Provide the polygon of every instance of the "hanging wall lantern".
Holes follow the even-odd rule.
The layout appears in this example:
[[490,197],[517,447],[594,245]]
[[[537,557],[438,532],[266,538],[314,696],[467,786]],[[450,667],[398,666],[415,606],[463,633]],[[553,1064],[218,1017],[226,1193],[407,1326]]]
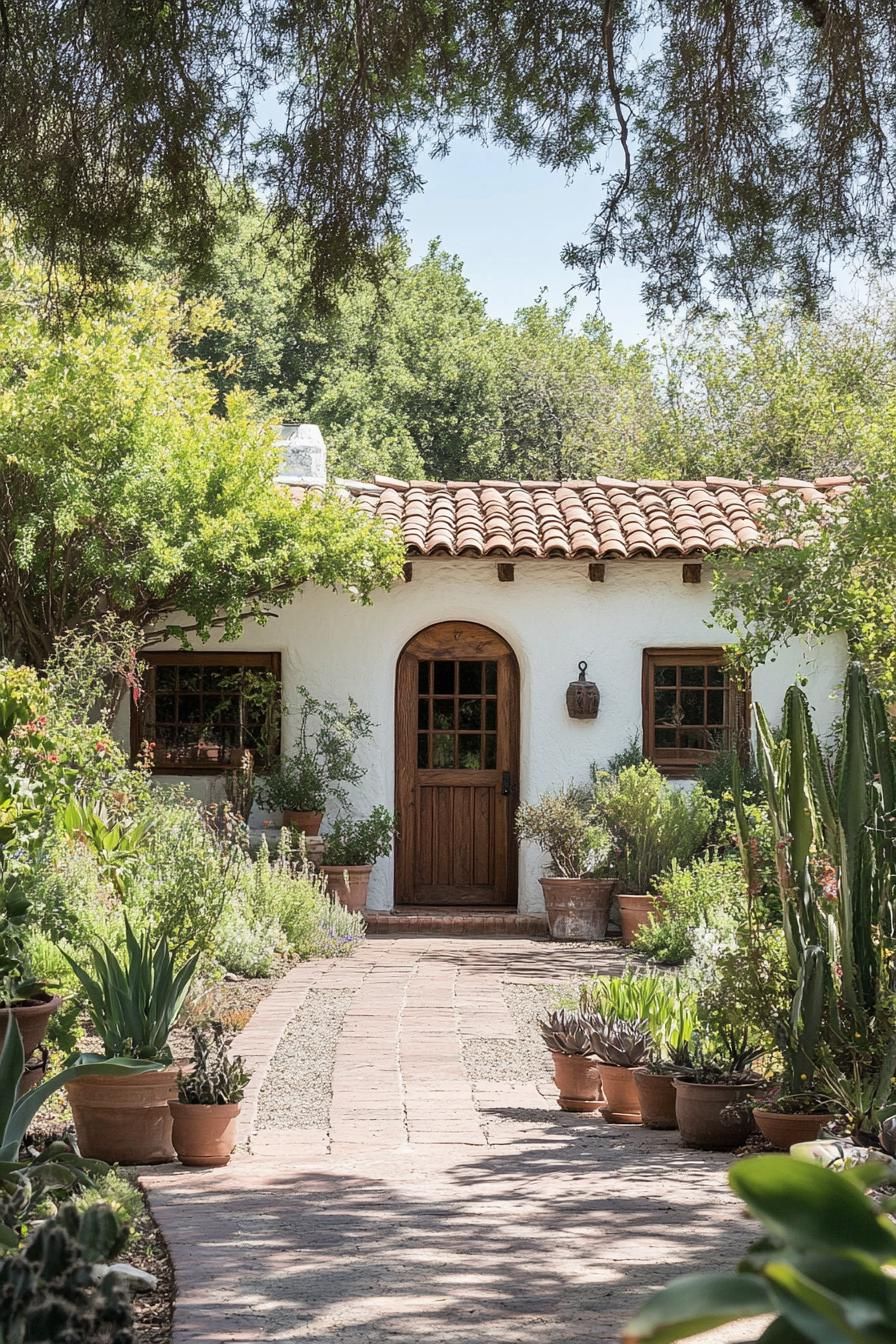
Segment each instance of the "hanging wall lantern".
[[579,665],[579,678],[569,684],[566,694],[566,703],[569,716],[576,719],[593,719],[597,717],[600,698],[600,694],[597,686],[594,682],[586,680],[587,662],[581,661]]

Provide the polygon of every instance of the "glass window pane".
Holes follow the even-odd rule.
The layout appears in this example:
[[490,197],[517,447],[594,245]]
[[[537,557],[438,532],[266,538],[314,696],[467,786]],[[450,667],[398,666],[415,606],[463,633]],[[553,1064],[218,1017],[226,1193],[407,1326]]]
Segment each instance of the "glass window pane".
[[724,723],[725,700],[725,690],[710,690],[707,694],[707,723],[714,725],[720,725]]
[[421,698],[418,702],[418,729],[427,729],[429,725],[430,701]]
[[493,734],[486,734],[484,741],[484,750],[483,769],[495,769],[497,764],[497,737]]
[[482,663],[478,661],[462,661],[459,665],[459,693],[469,695],[480,695],[482,687]]
[[487,700],[485,703],[485,725],[486,729],[494,731],[497,727],[497,700]]
[[705,714],[704,693],[699,690],[682,690],[680,697],[680,702],[682,714],[682,723],[691,725],[705,723]]
[[710,735],[703,730],[697,731],[683,731],[680,735],[680,748],[690,750],[704,750],[712,748],[713,744]]
[[657,728],[655,731],[655,746],[658,748],[674,748],[676,745],[676,733],[675,729],[669,728]]
[[677,718],[676,712],[677,708],[675,691],[656,691],[654,695],[654,715],[656,723],[675,723]]
[[676,669],[672,666],[656,666],[654,670],[654,686],[674,686],[676,683]]
[[436,661],[434,665],[434,690],[436,694],[453,694],[455,689],[455,663],[447,661]]
[[155,674],[155,683],[157,691],[172,690],[176,687],[178,670],[177,666],[156,667]]
[[432,767],[437,768],[454,768],[455,763],[454,754],[455,739],[453,734],[435,734],[432,740]]
[[202,669],[197,667],[186,666],[179,668],[179,687],[181,691],[190,690],[199,690],[202,683]]
[[680,669],[680,681],[682,686],[703,686],[705,678],[705,669],[703,664],[698,665],[682,665]]
[[422,695],[428,694],[430,689],[430,675],[431,663],[428,661],[421,661],[418,666],[418,692]]
[[444,729],[453,729],[455,725],[454,713],[455,709],[455,700],[434,700],[433,705],[433,727]]
[[201,717],[201,698],[197,695],[182,695],[179,700],[179,718],[181,723],[198,724]]
[[723,686],[725,681],[725,676],[721,664],[712,664],[707,667],[707,684],[711,686]]
[[484,674],[484,683],[485,693],[491,695],[497,694],[497,663],[493,661],[487,661],[483,664]]
[[459,705],[459,728],[464,729],[477,729],[481,728],[482,706],[482,701],[478,699],[460,700]]
[[459,769],[481,769],[481,740],[479,735],[461,734],[459,738]]
[[424,769],[428,767],[429,745],[429,739],[428,735],[424,733],[418,734],[417,758],[417,766]]
[[156,720],[164,722],[174,722],[176,715],[176,698],[172,695],[157,695],[155,701],[155,708]]

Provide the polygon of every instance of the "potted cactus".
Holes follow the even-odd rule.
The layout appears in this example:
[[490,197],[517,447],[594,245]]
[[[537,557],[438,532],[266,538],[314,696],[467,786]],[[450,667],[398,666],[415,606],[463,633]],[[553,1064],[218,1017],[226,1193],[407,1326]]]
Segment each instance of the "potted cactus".
[[591,1026],[592,1049],[597,1058],[600,1077],[606,1100],[603,1115],[609,1123],[641,1123],[640,1103],[634,1076],[635,1071],[648,1056],[651,1039],[646,1019],[607,1018],[597,1015]]
[[172,1141],[179,1160],[186,1166],[214,1167],[228,1165],[236,1142],[236,1128],[249,1075],[240,1056],[229,1058],[223,1024],[215,1022],[208,1031],[193,1028],[193,1068],[179,1075],[177,1100],[168,1100],[173,1122]]
[[535,803],[522,803],[516,813],[517,838],[537,845],[549,855],[550,873],[540,879],[550,936],[558,940],[599,941],[606,937],[610,904],[617,885],[615,879],[600,875],[606,864],[609,843],[607,834],[589,817],[587,792],[570,784],[553,793],[545,793]]
[[574,1112],[592,1112],[600,1108],[603,1101],[603,1094],[597,1062],[594,1057],[589,1021],[583,1014],[557,1009],[538,1023],[542,1036],[552,1056],[554,1065],[554,1081],[559,1090],[558,1105],[562,1110]]

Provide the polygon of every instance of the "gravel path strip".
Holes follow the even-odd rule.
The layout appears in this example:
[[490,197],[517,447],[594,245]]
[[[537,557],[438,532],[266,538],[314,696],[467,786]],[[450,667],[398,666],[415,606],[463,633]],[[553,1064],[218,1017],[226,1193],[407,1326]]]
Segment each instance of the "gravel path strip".
[[322,989],[309,991],[303,1006],[287,1027],[272,1061],[260,1094],[256,1123],[256,1129],[328,1128],[336,1047],[345,1013],[355,992],[349,989]]
[[529,1082],[552,1074],[551,1057],[545,1047],[537,1026],[538,1018],[555,1007],[560,993],[568,986],[536,984],[503,984],[502,990],[516,1027],[516,1036],[510,1039],[468,1038],[463,1041],[463,1059],[469,1076],[475,1082],[503,1081],[510,1082]]

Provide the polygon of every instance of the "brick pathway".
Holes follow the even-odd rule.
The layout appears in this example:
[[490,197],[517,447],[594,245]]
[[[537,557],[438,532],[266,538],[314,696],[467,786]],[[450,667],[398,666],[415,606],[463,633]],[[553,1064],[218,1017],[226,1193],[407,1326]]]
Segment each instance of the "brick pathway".
[[[752,1233],[727,1193],[724,1157],[684,1150],[676,1135],[608,1125],[599,1118],[562,1114],[545,1083],[475,1083],[463,1068],[463,1040],[486,1036],[511,1046],[516,1034],[501,984],[554,983],[619,966],[619,957],[524,940],[374,938],[348,961],[308,964],[291,972],[262,1006],[238,1042],[255,1075],[244,1107],[242,1141],[247,1150],[221,1171],[192,1172],[175,1166],[150,1170],[143,1179],[175,1264],[177,1287],[174,1344],[251,1342],[375,1344],[433,1339],[442,1344],[597,1344],[615,1339],[643,1293],[677,1272],[734,1262]],[[252,1130],[265,1063],[311,988],[348,988],[355,991],[338,1041],[329,1130]],[[712,1340],[743,1338],[743,1332],[719,1331]]]

